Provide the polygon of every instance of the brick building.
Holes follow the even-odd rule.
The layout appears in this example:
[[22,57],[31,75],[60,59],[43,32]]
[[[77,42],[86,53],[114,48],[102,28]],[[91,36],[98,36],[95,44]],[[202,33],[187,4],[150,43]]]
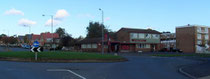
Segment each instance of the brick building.
[[164,32],[163,32],[160,37],[161,39],[161,48],[167,48],[165,49],[170,50],[170,48],[176,48],[176,33]]
[[160,40],[160,35],[161,33],[155,30],[149,29],[141,29],[125,28],[121,28],[117,33],[117,39],[120,43],[120,52],[136,52],[140,51],[147,52],[155,51],[159,50]]
[[[82,40],[79,42],[79,45],[81,45],[80,48],[82,51],[91,52],[100,52],[102,48],[101,49],[101,45],[102,41],[101,38],[86,38]],[[105,43],[104,41],[104,51],[107,52],[108,52],[107,43],[107,40],[103,40],[106,41]]]
[[183,50],[183,52],[190,53],[201,53],[208,52],[209,44],[209,39],[210,31],[209,27],[205,26],[195,25],[191,25],[187,24],[189,25],[177,27],[176,30],[176,45],[178,46],[175,46],[179,49]]
[[27,34],[24,36],[18,36],[18,39],[19,43],[24,44],[32,45],[34,41],[39,41],[40,42],[40,46],[43,46],[47,48],[51,48],[50,47],[52,44],[52,38],[54,40],[53,43],[55,47],[57,47],[59,42],[59,35],[56,33],[51,33],[47,32],[45,33],[41,33],[40,35],[38,34]]
[[[104,48],[105,52],[140,52],[138,51],[146,52],[157,51],[159,50],[160,40],[160,32],[154,30],[148,29],[141,29],[125,28],[121,28],[120,30],[116,32],[116,38],[118,39],[107,38],[107,40],[105,36],[104,45],[105,43]],[[101,50],[101,38],[87,38],[81,41],[80,42],[81,50],[84,51],[89,51],[100,52]]]

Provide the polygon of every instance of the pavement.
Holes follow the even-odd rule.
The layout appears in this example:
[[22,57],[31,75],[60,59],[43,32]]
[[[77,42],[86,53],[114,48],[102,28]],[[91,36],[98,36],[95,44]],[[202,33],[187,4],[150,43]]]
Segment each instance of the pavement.
[[178,70],[180,66],[199,63],[201,62],[189,59],[172,57],[169,58],[165,57],[158,57],[138,56],[124,56],[130,60],[126,62],[108,63],[42,63],[22,62],[18,62],[0,61],[0,79],[190,79],[190,78],[184,75],[179,73]]
[[190,77],[196,79],[210,79],[210,62],[208,59],[208,61],[198,64],[196,64],[188,65],[182,68],[182,72],[183,71],[188,74],[189,74]]

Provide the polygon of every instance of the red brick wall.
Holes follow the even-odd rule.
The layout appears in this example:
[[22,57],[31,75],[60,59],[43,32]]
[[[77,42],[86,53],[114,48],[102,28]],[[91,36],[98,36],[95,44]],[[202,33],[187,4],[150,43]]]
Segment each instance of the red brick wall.
[[177,48],[183,50],[183,52],[190,53],[194,53],[195,51],[195,42],[198,40],[195,40],[196,36],[197,36],[196,32],[198,32],[195,30],[198,30],[194,27],[183,27],[181,28],[176,28],[176,42]]
[[130,42],[130,37],[129,33],[122,31],[118,31],[117,34],[117,40],[121,42],[125,42],[123,41],[127,42]]

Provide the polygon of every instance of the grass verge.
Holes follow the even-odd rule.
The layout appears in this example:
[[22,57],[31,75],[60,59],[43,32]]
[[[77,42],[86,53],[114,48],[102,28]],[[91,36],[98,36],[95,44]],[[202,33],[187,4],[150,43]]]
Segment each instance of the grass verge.
[[[103,54],[105,55],[95,53],[91,53],[79,52],[62,52],[58,51],[60,52],[44,52],[38,53],[38,61],[44,61],[49,62],[47,61],[54,62],[52,61],[60,62],[58,61],[65,62],[72,62],[76,61],[78,62],[82,61],[80,62],[87,61],[88,63],[88,59],[90,61],[100,62],[101,61],[107,62],[106,61],[112,62],[113,61],[125,61],[126,59],[120,56],[116,56],[108,54]],[[34,61],[35,54],[31,52],[0,52],[0,59],[7,60],[17,60]]]

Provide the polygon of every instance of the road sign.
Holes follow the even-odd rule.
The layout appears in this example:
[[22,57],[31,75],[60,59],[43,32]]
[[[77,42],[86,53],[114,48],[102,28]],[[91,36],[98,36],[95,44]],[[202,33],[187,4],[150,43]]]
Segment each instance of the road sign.
[[33,47],[37,47],[35,48],[39,47],[39,42],[38,41],[34,41],[33,46]]
[[43,50],[43,48],[41,47],[34,47],[34,45],[31,49],[31,52],[35,52],[35,60],[37,60],[37,56],[38,52],[44,51]]
[[41,47],[32,47],[31,50],[31,52],[39,52],[43,51]]

